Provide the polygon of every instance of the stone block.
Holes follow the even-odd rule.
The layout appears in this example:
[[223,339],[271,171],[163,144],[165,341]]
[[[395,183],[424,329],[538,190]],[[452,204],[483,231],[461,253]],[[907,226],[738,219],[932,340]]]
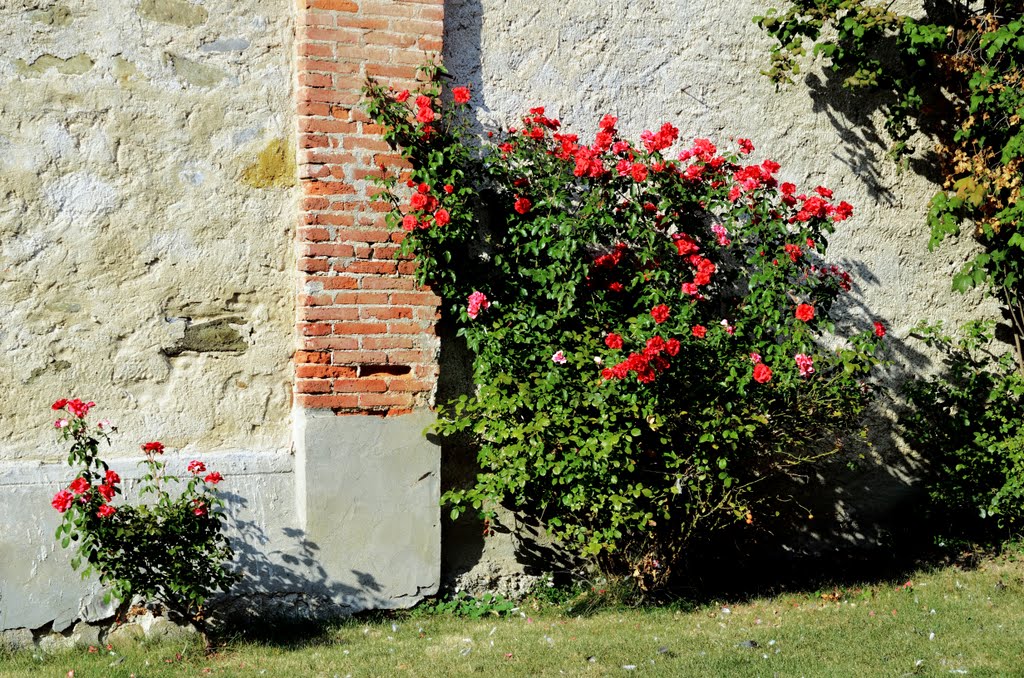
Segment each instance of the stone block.
[[422,411],[398,417],[338,416],[327,410],[298,410],[295,414],[296,428],[298,515],[308,541],[315,545],[331,599],[348,611],[376,608],[405,608],[437,590],[440,573],[440,449],[424,437],[423,431],[433,420],[433,413]]
[[32,631],[26,628],[17,628],[0,631],[0,651],[16,651],[25,649],[32,646],[34,642],[34,637]]

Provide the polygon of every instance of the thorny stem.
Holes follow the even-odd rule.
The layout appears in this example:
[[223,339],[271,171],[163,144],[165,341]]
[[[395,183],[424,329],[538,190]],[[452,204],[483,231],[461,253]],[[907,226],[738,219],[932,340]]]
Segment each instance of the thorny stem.
[[1004,287],[1002,290],[1005,302],[1011,317],[1011,332],[1012,332],[1018,367],[1022,375],[1024,375],[1024,304],[1019,296]]

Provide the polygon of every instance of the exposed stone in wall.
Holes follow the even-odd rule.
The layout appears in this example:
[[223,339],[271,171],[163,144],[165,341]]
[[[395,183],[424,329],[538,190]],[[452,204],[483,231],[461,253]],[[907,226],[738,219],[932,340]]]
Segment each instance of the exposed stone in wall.
[[149,20],[186,27],[194,27],[205,23],[209,17],[209,13],[202,5],[183,0],[141,0],[138,9],[138,14]]
[[243,181],[255,188],[288,187],[293,186],[297,183],[296,172],[295,152],[294,147],[288,139],[276,139],[269,142],[265,148],[258,154],[256,162],[246,168],[242,174]]
[[5,386],[5,405],[0,410],[0,459],[62,458],[46,432],[49,403],[58,396],[79,395],[101,402],[103,414],[129,433],[114,454],[133,451],[140,437],[208,452],[223,448],[286,449],[290,441],[291,356],[293,352],[295,179],[292,81],[294,5],[287,0],[18,0],[0,4],[0,189],[0,354],[0,380]]

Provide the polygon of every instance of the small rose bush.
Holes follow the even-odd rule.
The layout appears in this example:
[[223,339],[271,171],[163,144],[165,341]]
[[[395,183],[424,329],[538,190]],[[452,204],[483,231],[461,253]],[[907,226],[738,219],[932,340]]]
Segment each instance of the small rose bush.
[[95,572],[117,600],[128,604],[135,595],[160,603],[204,629],[207,600],[218,591],[225,591],[239,578],[225,567],[234,554],[224,534],[224,515],[219,509],[224,505],[215,488],[224,479],[219,472],[208,470],[205,463],[194,459],[188,466],[186,479],[166,474],[166,463],[161,460],[165,446],[156,440],[142,444],[144,474],[141,480],[140,495],[150,501],[136,506],[122,503],[115,506],[115,498],[122,493],[122,479],[100,456],[100,443],[110,443],[110,434],[116,430],[106,419],[92,425],[86,417],[95,404],[77,399],[58,399],[51,408],[61,414],[54,425],[63,441],[71,442],[68,463],[77,474],[67,487],[57,492],[50,503],[63,516],[55,535],[64,549],[74,544],[77,550],[70,563],[75,570],[85,563],[83,577]]
[[453,517],[471,509],[488,518],[498,504],[535,511],[564,544],[649,580],[664,579],[693,537],[726,525],[756,524],[782,503],[774,480],[792,475],[840,449],[872,396],[867,378],[885,331],[880,323],[838,336],[830,314],[837,298],[852,288],[851,275],[824,259],[830,233],[852,215],[852,207],[823,186],[806,192],[779,179],[780,166],[771,160],[753,160],[754,144],[742,138],[724,150],[705,138],[682,144],[677,127],[665,122],[632,142],[621,137],[615,115],[605,115],[586,139],[567,131],[542,108],[533,108],[514,127],[472,133],[467,87],[442,92],[443,67],[432,65],[419,92],[394,92],[370,81],[367,110],[412,167],[400,177],[382,172],[383,195],[394,204],[388,221],[406,234],[400,251],[416,260],[419,280],[436,290],[472,352],[475,391],[441,407],[437,433],[473,437],[480,469],[475,484],[444,495]]

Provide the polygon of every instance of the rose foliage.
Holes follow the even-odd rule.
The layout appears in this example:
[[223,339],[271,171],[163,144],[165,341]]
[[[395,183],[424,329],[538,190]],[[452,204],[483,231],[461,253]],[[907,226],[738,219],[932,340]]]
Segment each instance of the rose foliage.
[[[141,479],[140,495],[151,500],[137,506],[112,503],[122,491],[121,477],[99,457],[100,442],[110,443],[110,433],[115,429],[105,420],[94,425],[87,421],[88,411],[96,404],[75,399],[55,401],[52,409],[63,414],[54,424],[62,439],[71,443],[68,464],[77,472],[74,480],[52,498],[52,506],[64,515],[55,535],[65,549],[74,543],[78,549],[70,563],[75,570],[85,563],[83,577],[95,572],[117,600],[128,604],[134,595],[165,604],[170,610],[199,625],[203,631],[207,599],[217,591],[225,591],[239,578],[224,566],[234,557],[224,533],[225,514],[218,510],[223,504],[215,487],[223,478],[219,472],[209,472],[203,462],[195,460],[188,465],[189,478],[183,479],[165,473],[164,444],[155,441],[142,444],[144,474]],[[167,488],[184,484],[172,492]]]
[[472,436],[480,469],[474,485],[444,495],[454,517],[472,508],[488,518],[497,504],[536,511],[557,538],[602,562],[658,581],[683,555],[688,540],[719,526],[757,522],[777,511],[771,480],[788,476],[837,451],[869,401],[870,389],[863,384],[885,330],[879,325],[839,339],[829,315],[835,300],[852,286],[849,274],[823,260],[829,235],[853,210],[823,186],[806,193],[778,180],[778,163],[751,161],[752,143],[739,139],[737,151],[723,151],[704,138],[682,148],[671,123],[643,133],[639,144],[621,138],[615,116],[604,116],[595,134],[584,140],[535,107],[514,127],[489,131],[482,139],[470,132],[469,93],[460,87],[453,103],[442,97],[442,67],[430,66],[420,92],[394,92],[370,81],[367,111],[412,166],[407,175],[382,178],[393,227],[406,231],[401,253],[414,257],[420,282],[431,285],[473,353],[474,392],[443,406],[435,430],[444,436]]

